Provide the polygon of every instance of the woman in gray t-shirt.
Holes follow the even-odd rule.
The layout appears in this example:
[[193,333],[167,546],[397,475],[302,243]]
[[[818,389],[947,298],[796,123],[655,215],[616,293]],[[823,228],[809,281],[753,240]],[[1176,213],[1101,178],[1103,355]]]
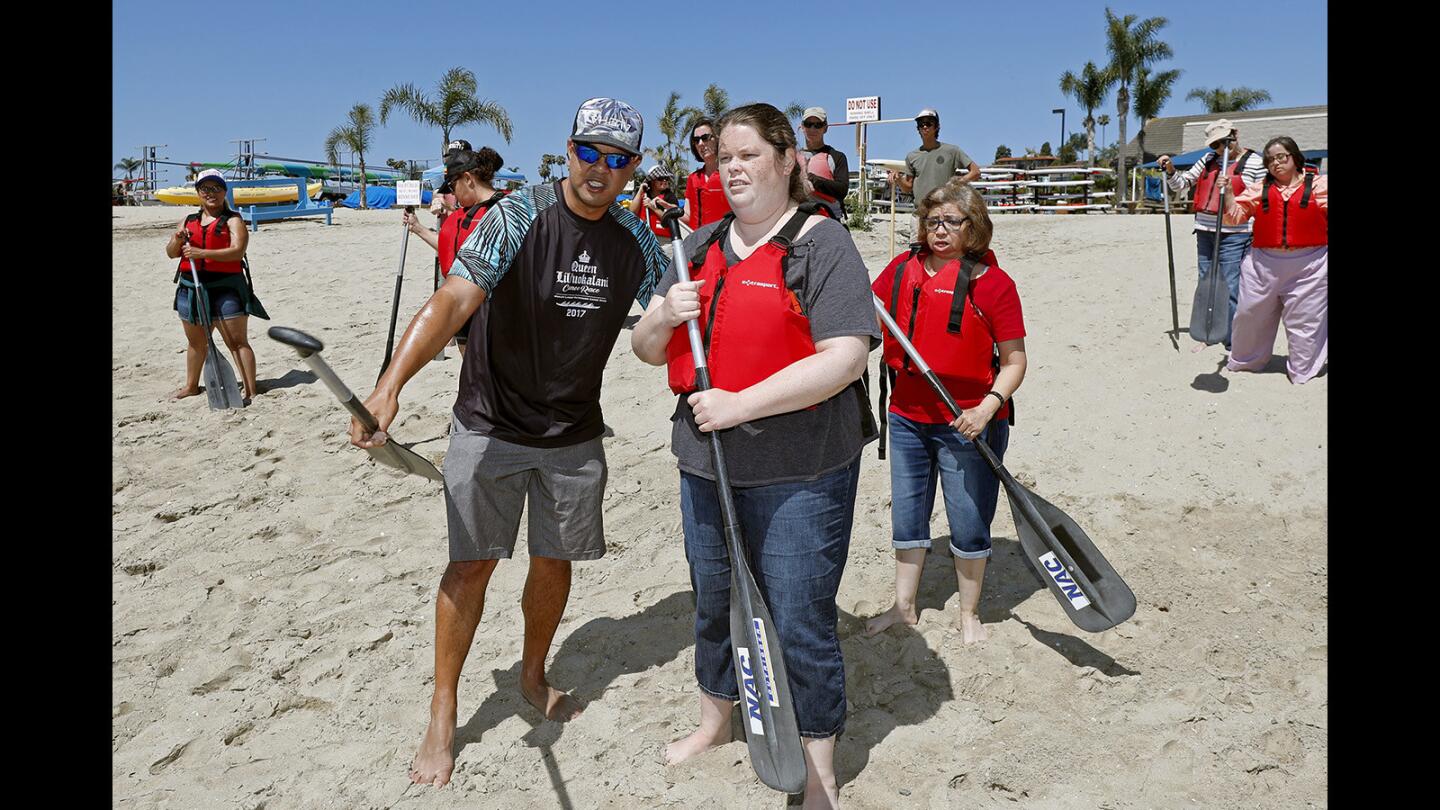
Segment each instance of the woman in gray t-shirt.
[[[680,394],[671,438],[681,473],[682,524],[696,603],[696,676],[701,692],[701,726],[666,749],[667,762],[675,763],[730,739],[731,704],[738,699],[729,626],[730,568],[709,447],[711,431],[723,431],[723,446],[748,561],[774,620],[808,763],[807,794],[839,801],[833,767],[833,743],[845,720],[844,668],[836,627],[836,594],[847,557],[862,447],[877,435],[859,380],[878,332],[865,267],[847,232],[836,222],[797,210],[806,197],[796,165],[794,135],[784,114],[768,104],[752,104],[732,110],[718,121],[721,179],[734,216],[697,230],[684,244],[681,261],[704,250],[691,282],[678,282],[674,267],[662,280],[631,341],[636,354],[648,363],[668,366],[672,389]],[[685,323],[697,319],[704,335],[713,388],[697,392]]]

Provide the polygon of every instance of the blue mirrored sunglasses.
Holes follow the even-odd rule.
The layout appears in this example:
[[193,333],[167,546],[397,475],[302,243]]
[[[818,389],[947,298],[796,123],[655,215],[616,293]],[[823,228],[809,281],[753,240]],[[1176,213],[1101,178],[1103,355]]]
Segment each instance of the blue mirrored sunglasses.
[[638,159],[638,156],[619,153],[603,153],[591,146],[575,143],[574,148],[576,154],[584,163],[595,164],[603,155],[605,164],[609,169],[621,169]]

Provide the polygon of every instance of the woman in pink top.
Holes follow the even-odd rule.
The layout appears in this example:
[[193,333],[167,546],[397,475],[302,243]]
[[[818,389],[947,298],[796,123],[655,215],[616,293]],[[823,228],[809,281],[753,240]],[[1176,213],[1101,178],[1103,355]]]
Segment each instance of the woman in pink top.
[[1264,368],[1271,358],[1277,327],[1283,320],[1288,346],[1287,372],[1291,383],[1301,384],[1315,377],[1326,363],[1328,347],[1328,178],[1306,172],[1299,147],[1289,136],[1280,136],[1267,142],[1263,154],[1268,173],[1262,183],[1250,183],[1225,212],[1225,224],[1239,224],[1254,216],[1253,246],[1242,261],[1238,304],[1232,325],[1232,347],[1226,367],[1233,371],[1256,371]]

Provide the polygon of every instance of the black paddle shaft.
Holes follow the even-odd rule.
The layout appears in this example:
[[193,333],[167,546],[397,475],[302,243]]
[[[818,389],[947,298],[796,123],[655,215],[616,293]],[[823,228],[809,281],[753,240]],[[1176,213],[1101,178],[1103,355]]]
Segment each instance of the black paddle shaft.
[[[1053,533],[1030,499],[1030,492],[1007,471],[982,436],[977,436],[972,443],[1002,483],[1021,516],[1045,542],[1087,595],[1098,595],[1098,589]],[[872,295],[873,304],[884,324],[946,406],[953,418],[958,418],[962,411],[949,392],[897,325],[878,297]],[[1113,621],[1101,605],[1099,598],[1090,600],[1094,609],[1108,620]]]
[[1178,337],[1179,333],[1177,292],[1176,287],[1175,266],[1173,254],[1173,242],[1171,226],[1170,196],[1165,172],[1162,170],[1161,184],[1164,201],[1164,212],[1165,220],[1170,294],[1172,305],[1172,321],[1173,329],[1172,336],[1177,352],[1179,351]]
[[[408,224],[405,224],[403,232],[399,263],[396,275],[394,291],[392,299],[392,309],[385,353],[380,371],[377,375],[377,382],[387,369],[392,357],[394,341],[394,335],[398,317],[399,301],[402,288],[404,268],[410,230]],[[413,213],[414,206],[406,206],[406,213]]]

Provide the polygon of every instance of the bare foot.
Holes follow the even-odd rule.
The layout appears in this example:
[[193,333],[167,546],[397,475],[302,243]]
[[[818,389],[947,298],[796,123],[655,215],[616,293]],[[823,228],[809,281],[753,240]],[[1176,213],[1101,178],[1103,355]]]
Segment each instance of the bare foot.
[[199,387],[189,387],[182,386],[169,395],[170,400],[177,400],[192,396],[199,395],[203,390]]
[[538,684],[528,684],[522,679],[521,684],[521,691],[526,700],[542,712],[547,719],[562,722],[573,719],[582,713],[584,707],[570,695],[555,689],[542,679]]
[[1192,353],[1198,353],[1202,351],[1206,348],[1212,344],[1198,343],[1192,347]]
[[890,609],[869,619],[866,624],[864,635],[868,637],[874,636],[895,624],[915,625],[918,621],[918,616],[913,608],[906,610],[897,605],[893,605]]
[[962,643],[968,645],[982,642],[988,639],[988,631],[976,614],[961,614],[954,622],[955,629],[961,633]]
[[665,747],[664,757],[666,765],[676,765],[696,755],[719,745],[730,742],[731,736],[728,713],[725,722],[715,729],[708,729],[703,726],[682,739],[671,742]]
[[413,760],[408,774],[411,781],[416,784],[432,784],[436,787],[442,787],[450,781],[454,766],[453,744],[456,722],[456,707],[452,705],[447,709],[437,710],[432,706],[432,717],[421,744]]

